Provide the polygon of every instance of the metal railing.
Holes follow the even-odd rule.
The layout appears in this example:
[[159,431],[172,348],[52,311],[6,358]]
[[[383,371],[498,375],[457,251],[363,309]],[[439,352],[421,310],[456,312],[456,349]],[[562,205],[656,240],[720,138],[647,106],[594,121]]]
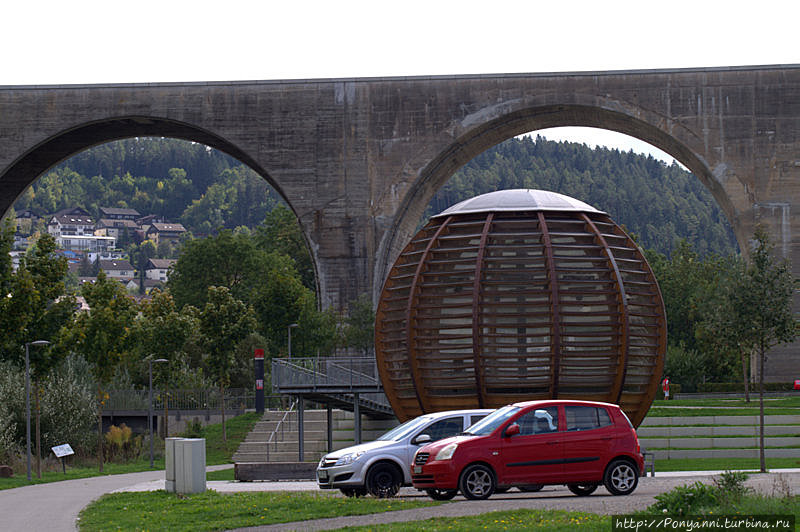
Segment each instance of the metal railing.
[[[217,411],[221,410],[221,395],[219,389],[191,389],[159,390],[153,389],[153,407],[155,411],[163,410],[166,401],[168,409],[182,411],[200,410]],[[103,409],[109,411],[148,411],[148,390],[128,390],[108,390],[108,398],[104,401]],[[226,410],[238,410],[253,409],[255,405],[255,392],[248,389],[233,388],[225,390],[225,404]],[[288,402],[287,398],[279,396],[266,396],[265,401],[265,408],[272,409],[284,409]]]
[[340,399],[347,395],[358,393],[360,404],[373,405],[382,410],[392,408],[383,392],[375,357],[320,357],[306,358],[285,358],[272,360],[272,384],[274,393],[312,394],[334,396]]
[[281,441],[283,441],[285,435],[284,430],[287,418],[296,408],[299,401],[295,399],[279,421],[267,440],[266,447],[267,462],[269,462],[270,446],[271,442],[275,444],[277,451],[277,440],[275,440],[276,435],[280,432]]
[[292,358],[272,359],[272,374],[273,390],[290,387],[308,387],[312,389],[334,389],[345,391],[372,386],[379,389],[381,385],[375,358],[370,357],[319,357],[315,358]]

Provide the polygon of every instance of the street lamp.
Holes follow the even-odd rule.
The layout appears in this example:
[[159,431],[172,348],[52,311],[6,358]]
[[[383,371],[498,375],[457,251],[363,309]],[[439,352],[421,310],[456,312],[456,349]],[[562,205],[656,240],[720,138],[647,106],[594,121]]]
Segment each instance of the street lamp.
[[[150,445],[150,468],[154,468],[154,454],[153,431],[153,419],[152,405],[153,399],[152,370],[152,366],[153,362],[160,363],[168,362],[168,360],[163,358],[154,360],[150,359],[148,360],[149,388],[148,411],[148,421]],[[166,418],[163,422],[167,423]]]
[[299,326],[297,323],[293,323],[288,325],[288,358],[291,358],[291,332],[293,328],[297,328]]
[[50,342],[45,340],[36,340],[38,341],[28,342],[25,343],[25,370],[26,368],[25,379],[26,407],[26,432],[27,466],[27,480],[31,482],[31,438],[30,415],[30,374],[29,351],[29,345],[40,346],[50,345]]

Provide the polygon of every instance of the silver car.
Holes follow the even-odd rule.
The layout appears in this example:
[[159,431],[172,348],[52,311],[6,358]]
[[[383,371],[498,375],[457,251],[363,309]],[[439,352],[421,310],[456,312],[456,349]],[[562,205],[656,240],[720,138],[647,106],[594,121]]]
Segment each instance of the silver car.
[[410,464],[417,449],[422,445],[461,433],[467,428],[493,411],[489,409],[474,409],[441,412],[423,415],[408,421],[384,434],[374,441],[337,450],[322,457],[316,471],[318,486],[323,489],[340,489],[346,496],[362,496],[368,493],[376,497],[393,497],[402,485],[411,485]]

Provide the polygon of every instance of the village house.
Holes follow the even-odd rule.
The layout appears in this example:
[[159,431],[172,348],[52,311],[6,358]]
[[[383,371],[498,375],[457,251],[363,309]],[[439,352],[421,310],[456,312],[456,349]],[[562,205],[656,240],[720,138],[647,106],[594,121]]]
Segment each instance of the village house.
[[118,240],[124,233],[127,228],[129,237],[132,238],[136,231],[140,229],[140,227],[134,220],[126,219],[119,219],[103,218],[98,221],[95,233],[104,235],[105,236],[113,237]]
[[162,223],[154,222],[148,230],[146,234],[147,238],[154,241],[156,245],[162,242],[167,242],[172,245],[177,244],[182,235],[186,233],[186,230],[182,224],[178,223]]
[[156,280],[162,282],[167,282],[169,270],[177,261],[174,259],[149,259],[149,260],[145,268],[145,273],[146,279]]
[[114,237],[95,235],[95,223],[90,215],[74,214],[56,214],[51,217],[47,227],[48,233],[55,238],[57,247],[66,250],[74,250],[103,251],[114,247],[116,242]]
[[120,208],[100,207],[100,214],[101,218],[111,220],[127,220],[134,221],[141,216],[139,212],[134,209]]
[[104,260],[100,259],[100,269],[106,273],[107,277],[116,279],[122,281],[127,282],[135,277],[135,272],[134,268],[128,260]]

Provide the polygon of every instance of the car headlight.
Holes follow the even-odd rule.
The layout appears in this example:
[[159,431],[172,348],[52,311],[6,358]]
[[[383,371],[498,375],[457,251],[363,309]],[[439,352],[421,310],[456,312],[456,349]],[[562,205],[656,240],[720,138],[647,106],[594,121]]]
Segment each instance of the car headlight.
[[344,455],[337,460],[335,464],[337,466],[347,465],[353,462],[358,459],[362,455],[363,455],[365,451],[358,452],[350,453]]
[[452,443],[447,445],[438,452],[434,460],[447,460],[451,459],[454,453],[458,446],[458,443]]
[[326,456],[323,456],[320,460],[319,465],[318,463],[318,468],[322,468],[325,462]]

